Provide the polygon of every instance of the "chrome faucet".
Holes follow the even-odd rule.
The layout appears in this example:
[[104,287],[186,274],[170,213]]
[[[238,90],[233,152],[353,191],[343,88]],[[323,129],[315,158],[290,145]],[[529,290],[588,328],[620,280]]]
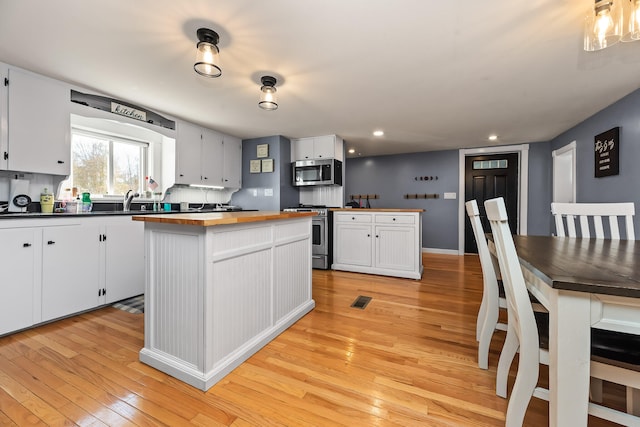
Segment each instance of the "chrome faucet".
[[124,195],[123,206],[123,210],[126,212],[130,210],[130,207],[133,199],[140,196],[139,193],[135,192],[135,194],[132,189],[128,190],[125,196]]

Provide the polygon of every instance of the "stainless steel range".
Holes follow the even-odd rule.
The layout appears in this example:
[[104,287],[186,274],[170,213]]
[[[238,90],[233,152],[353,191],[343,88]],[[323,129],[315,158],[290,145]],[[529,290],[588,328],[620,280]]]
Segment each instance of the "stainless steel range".
[[332,253],[333,247],[332,240],[333,236],[331,216],[331,211],[325,206],[313,206],[303,205],[299,207],[284,208],[284,211],[293,212],[316,212],[318,215],[312,218],[312,268],[319,269],[330,269],[332,261]]

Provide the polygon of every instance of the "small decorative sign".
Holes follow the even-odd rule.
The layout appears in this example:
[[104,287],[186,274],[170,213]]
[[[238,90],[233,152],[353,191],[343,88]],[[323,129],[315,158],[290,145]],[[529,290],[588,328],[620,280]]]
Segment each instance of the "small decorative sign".
[[138,120],[147,122],[146,116],[146,112],[121,104],[115,102],[111,102],[111,112],[117,114],[128,117]]
[[617,127],[595,136],[594,140],[595,164],[595,177],[602,177],[615,175],[619,175],[619,127]]
[[268,151],[269,145],[267,144],[259,144],[261,145],[257,145],[257,157],[259,158],[263,158],[268,157]]
[[262,172],[273,172],[273,159],[271,158],[267,159],[262,159]]
[[250,173],[260,173],[261,171],[261,161],[260,159],[256,159],[254,160],[250,160]]

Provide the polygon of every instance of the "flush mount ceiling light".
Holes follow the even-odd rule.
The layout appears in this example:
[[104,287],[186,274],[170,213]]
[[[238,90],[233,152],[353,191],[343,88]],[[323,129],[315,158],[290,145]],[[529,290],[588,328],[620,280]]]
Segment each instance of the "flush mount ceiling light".
[[494,141],[498,139],[498,136],[494,134],[491,135],[487,138],[491,141]]
[[262,76],[261,79],[262,87],[259,89],[261,90],[260,99],[258,104],[261,109],[268,110],[272,111],[277,109],[278,107],[275,84],[276,84],[276,78],[271,76]]
[[373,133],[374,136],[379,137],[384,135],[384,131],[380,130],[375,130]]
[[205,28],[201,28],[197,30],[197,36],[199,41],[197,44],[197,52],[196,61],[194,65],[194,69],[198,74],[206,77],[215,78],[221,76],[222,72],[220,65],[218,44],[219,38],[218,34],[213,30]]
[[597,51],[612,46],[621,40],[625,42],[640,40],[640,0],[595,0],[593,7],[589,9],[585,20],[584,47],[584,51]]

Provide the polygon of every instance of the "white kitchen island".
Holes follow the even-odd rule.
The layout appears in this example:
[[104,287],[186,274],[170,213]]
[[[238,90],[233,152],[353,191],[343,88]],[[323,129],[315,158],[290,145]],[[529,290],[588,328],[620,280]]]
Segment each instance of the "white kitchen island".
[[141,361],[202,390],[209,388],[316,306],[311,293],[311,219],[313,212],[255,212],[211,213],[134,216],[134,220],[145,221],[146,286],[145,291],[145,344],[140,353]]

